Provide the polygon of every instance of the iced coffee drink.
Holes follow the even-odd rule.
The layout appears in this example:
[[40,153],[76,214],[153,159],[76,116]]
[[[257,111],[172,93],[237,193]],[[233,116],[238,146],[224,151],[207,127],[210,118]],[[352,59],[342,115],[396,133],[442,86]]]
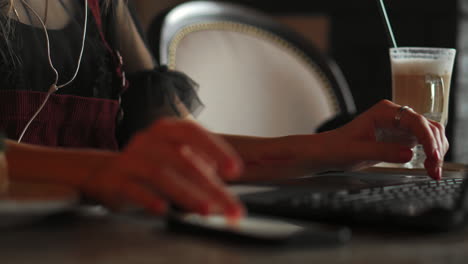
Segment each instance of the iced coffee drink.
[[[415,48],[394,48],[390,49],[390,53],[392,72],[392,87],[393,101],[400,105],[410,107],[427,118],[441,123],[446,126],[448,118],[448,109],[451,77],[456,51],[452,49],[428,48]],[[414,152],[413,160],[405,165],[409,168],[422,168],[425,157],[421,146],[417,146]]]

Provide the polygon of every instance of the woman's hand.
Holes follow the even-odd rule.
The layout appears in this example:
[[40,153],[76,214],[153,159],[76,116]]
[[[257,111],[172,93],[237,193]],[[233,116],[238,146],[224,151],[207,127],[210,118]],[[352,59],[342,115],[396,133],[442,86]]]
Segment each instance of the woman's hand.
[[239,158],[231,148],[219,138],[192,122],[172,119],[164,119],[157,122],[150,127],[133,138],[123,152],[118,155],[86,181],[82,187],[87,195],[98,200],[108,206],[116,209],[129,203],[142,206],[156,214],[163,214],[167,209],[168,201],[185,210],[202,214],[217,213],[222,213],[231,218],[236,218],[243,215],[244,209],[238,200],[225,189],[222,179],[231,180],[236,179],[242,171],[242,166]]
[[[338,166],[343,169],[358,169],[366,167],[382,161],[387,162],[401,163],[408,162],[412,157],[411,147],[415,145],[416,141],[423,146],[427,158],[424,164],[429,176],[435,179],[441,179],[443,159],[448,149],[449,144],[445,136],[445,129],[441,124],[427,119],[410,109],[402,112],[400,121],[396,122],[395,118],[402,107],[387,100],[383,100],[348,124],[338,129],[327,133],[329,147],[332,152],[331,156],[335,155],[335,160]],[[393,133],[394,137],[378,139],[375,133],[382,130]]]

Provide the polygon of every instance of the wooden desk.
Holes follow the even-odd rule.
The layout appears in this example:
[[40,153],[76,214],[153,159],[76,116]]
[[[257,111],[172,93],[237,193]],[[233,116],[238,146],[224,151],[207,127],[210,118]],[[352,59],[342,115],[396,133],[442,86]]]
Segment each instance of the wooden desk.
[[[458,232],[438,234],[424,234],[388,232],[376,230],[353,229],[353,237],[350,243],[341,246],[323,247],[304,245],[300,247],[256,246],[223,241],[216,241],[211,238],[175,234],[167,232],[161,218],[138,215],[111,215],[96,207],[82,209],[77,213],[67,217],[56,217],[40,223],[11,230],[0,230],[0,264],[83,264],[88,263],[111,264],[179,263],[234,264],[253,263],[257,264],[284,263],[348,263],[355,264],[376,263],[383,264],[406,263],[410,264],[455,263],[466,264],[468,257],[468,228]],[[309,178],[303,181],[318,183],[318,179]]]
[[364,231],[355,231],[352,241],[346,245],[338,247],[304,247],[300,248],[243,246],[239,244],[220,242],[204,238],[176,235],[165,232],[163,222],[159,219],[150,219],[142,217],[112,216],[89,213],[71,220],[63,220],[58,223],[51,223],[22,228],[15,231],[2,231],[0,238],[0,263],[5,264],[76,264],[93,263],[106,264],[181,263],[230,264],[253,263],[259,264],[284,263],[354,263],[358,264],[373,263],[385,264],[404,263],[418,264],[443,263],[465,263],[468,258],[468,230],[450,234],[435,234],[419,235],[402,233],[398,234]]

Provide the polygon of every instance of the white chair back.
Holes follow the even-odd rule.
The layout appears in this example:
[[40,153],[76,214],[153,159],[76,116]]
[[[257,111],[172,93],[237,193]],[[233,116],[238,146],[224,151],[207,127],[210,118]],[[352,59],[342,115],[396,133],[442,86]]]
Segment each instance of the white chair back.
[[[305,53],[292,44],[267,29],[235,19],[233,15],[224,17],[220,13],[236,6],[221,3],[197,1],[179,6],[167,15],[161,31],[161,61],[173,69],[184,72],[200,85],[199,96],[205,107],[197,118],[201,124],[213,131],[221,133],[271,137],[295,134],[309,134],[314,132],[319,125],[343,112],[342,103],[338,97],[335,85],[319,66]],[[217,15],[215,20],[211,15],[205,22],[199,14],[190,17],[190,13],[205,12],[211,9]],[[237,9],[237,14],[249,15],[245,11]],[[176,21],[185,19],[183,23]]]

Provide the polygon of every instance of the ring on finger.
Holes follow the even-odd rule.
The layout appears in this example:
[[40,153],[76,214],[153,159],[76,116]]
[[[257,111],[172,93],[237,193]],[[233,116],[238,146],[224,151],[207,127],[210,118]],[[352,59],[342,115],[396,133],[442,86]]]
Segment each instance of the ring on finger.
[[396,114],[394,118],[394,126],[395,128],[399,128],[400,127],[401,119],[403,115],[406,111],[412,111],[413,109],[408,106],[403,106],[398,109]]

